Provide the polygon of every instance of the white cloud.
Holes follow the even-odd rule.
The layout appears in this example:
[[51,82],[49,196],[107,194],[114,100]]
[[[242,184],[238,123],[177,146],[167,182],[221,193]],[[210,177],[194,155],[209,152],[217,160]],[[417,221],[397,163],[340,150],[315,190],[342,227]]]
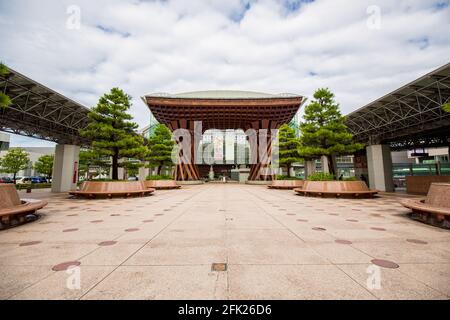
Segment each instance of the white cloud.
[[[0,59],[19,71],[88,106],[94,105],[99,96],[114,86],[120,86],[133,96],[132,113],[140,126],[146,126],[149,113],[139,97],[150,92],[175,92],[212,89],[235,89],[274,92],[294,92],[310,97],[316,88],[326,86],[334,91],[345,114],[449,61],[450,45],[450,14],[449,1],[404,0],[400,1],[382,0],[317,0],[312,2],[291,0],[229,1],[160,1],[114,0],[12,1],[0,0]],[[73,3],[81,8],[81,30],[66,29],[66,8]],[[381,10],[381,30],[371,30],[366,27],[368,5],[377,5]],[[288,8],[300,7],[294,11]]]

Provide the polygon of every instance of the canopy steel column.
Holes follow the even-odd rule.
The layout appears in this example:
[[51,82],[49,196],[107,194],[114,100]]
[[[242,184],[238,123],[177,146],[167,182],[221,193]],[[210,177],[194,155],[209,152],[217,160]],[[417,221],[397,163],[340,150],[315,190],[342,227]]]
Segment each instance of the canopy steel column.
[[79,156],[80,146],[74,145],[69,145],[57,144],[55,150],[55,155],[53,168],[52,181],[52,192],[67,192],[71,190],[76,190],[78,179],[78,170]]
[[380,191],[393,192],[394,188],[392,168],[392,164],[391,151],[389,145],[382,145],[371,145],[366,147],[367,155],[367,160],[369,179],[369,184],[371,189],[375,189]]

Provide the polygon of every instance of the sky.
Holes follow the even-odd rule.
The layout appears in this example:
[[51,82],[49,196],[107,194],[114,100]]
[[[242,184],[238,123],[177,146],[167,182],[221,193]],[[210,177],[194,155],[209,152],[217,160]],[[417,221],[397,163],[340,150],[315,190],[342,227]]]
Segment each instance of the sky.
[[[450,56],[450,0],[261,0],[257,1],[235,0],[168,0],[164,1],[124,0],[14,0],[0,0],[0,60],[12,68],[86,106],[93,107],[102,94],[117,86],[123,89],[133,97],[132,115],[141,128],[148,124],[149,111],[139,97],[149,93],[162,92],[174,93],[201,90],[220,89],[246,90],[273,93],[293,93],[300,94],[310,99],[315,89],[326,86],[335,93],[344,115],[449,62]],[[12,146],[47,146],[52,144],[41,140],[11,136]]]

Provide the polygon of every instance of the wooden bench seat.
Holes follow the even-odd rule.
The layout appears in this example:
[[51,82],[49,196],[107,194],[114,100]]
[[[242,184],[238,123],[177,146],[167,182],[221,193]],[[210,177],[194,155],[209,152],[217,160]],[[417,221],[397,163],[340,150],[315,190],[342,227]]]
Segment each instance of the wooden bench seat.
[[303,188],[299,189],[293,189],[298,194],[308,196],[320,196],[325,197],[329,196],[340,197],[342,196],[347,197],[371,197],[379,192],[375,190],[370,190],[367,186],[363,181],[305,181]]
[[20,199],[17,191],[14,184],[0,184],[0,218],[2,226],[9,227],[13,222],[19,224],[25,222],[25,216],[30,214],[34,214],[38,210],[46,206],[47,202],[42,200],[26,199]]
[[143,182],[147,188],[153,188],[157,190],[161,190],[178,189],[182,187],[175,182],[177,181],[171,180],[147,180]]
[[302,180],[274,180],[271,185],[266,186],[270,189],[280,189],[291,190],[297,188],[302,188],[304,183],[304,181]]
[[149,195],[156,190],[152,188],[147,188],[143,182],[139,181],[112,181],[114,182],[106,181],[86,181],[81,184],[80,190],[76,191],[70,191],[69,194],[72,195],[85,197],[92,198],[98,197],[131,196],[144,196]]

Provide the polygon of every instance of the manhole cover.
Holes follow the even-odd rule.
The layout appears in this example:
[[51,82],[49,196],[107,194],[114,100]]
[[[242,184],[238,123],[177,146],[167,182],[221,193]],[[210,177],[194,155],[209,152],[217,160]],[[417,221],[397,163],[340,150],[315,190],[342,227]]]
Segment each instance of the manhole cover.
[[371,260],[371,262],[376,265],[385,268],[389,268],[394,269],[399,267],[399,265],[394,262],[388,260],[378,259],[375,259]]
[[20,244],[19,246],[29,246],[36,245],[42,242],[40,241],[31,241],[29,242],[25,242]]
[[417,244],[428,244],[428,242],[416,239],[407,239],[406,241]]
[[212,264],[211,270],[214,271],[226,271],[227,269],[227,264],[225,263],[212,263]]
[[347,240],[339,239],[334,241],[337,242],[335,243],[350,245],[348,244],[352,244],[352,242]]
[[79,266],[81,263],[78,261],[67,261],[69,262],[64,262],[56,265],[52,267],[52,270],[55,271],[64,271],[73,266]]
[[372,230],[379,231],[386,231],[386,229],[385,228],[375,227],[371,227]]
[[109,246],[113,245],[117,243],[116,241],[105,241],[101,242],[97,245],[102,246]]

